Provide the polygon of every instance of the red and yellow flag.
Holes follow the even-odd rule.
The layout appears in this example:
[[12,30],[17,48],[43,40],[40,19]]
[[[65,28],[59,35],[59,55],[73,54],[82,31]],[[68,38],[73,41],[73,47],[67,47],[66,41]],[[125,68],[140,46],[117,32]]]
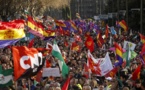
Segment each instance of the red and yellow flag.
[[24,26],[24,20],[12,20],[14,21],[6,22],[0,22],[0,40],[9,40],[20,39],[24,37],[25,37]]
[[87,36],[87,38],[85,42],[85,46],[90,50],[90,52],[94,51],[94,41],[92,37],[91,36]]
[[136,69],[132,74],[132,80],[135,80],[140,78],[140,75],[141,65],[136,68]]
[[118,70],[116,66],[115,68],[114,68],[104,76],[108,77],[114,77],[116,74]]
[[108,26],[109,27],[110,26],[106,25],[105,35],[107,39],[108,38],[109,30]]
[[99,75],[101,75],[100,62],[94,63],[93,58],[94,58],[90,52],[88,52],[88,59],[87,64],[92,73]]
[[63,21],[55,20],[56,26],[59,27],[66,27],[66,25]]
[[145,43],[145,36],[139,33],[141,42],[144,43]]
[[114,44],[116,55],[117,63],[116,61],[115,66],[119,66],[122,65],[123,61],[123,50],[121,46],[120,46],[116,43],[114,43]]
[[125,21],[126,20],[123,20],[119,22],[119,24],[125,31],[125,33],[128,29],[128,27]]
[[102,48],[102,47],[104,43],[104,39],[103,39],[101,34],[99,33],[98,32],[97,39],[97,43],[100,48]]
[[79,52],[77,51],[80,51],[80,46],[75,42],[73,42],[71,46],[71,50]]

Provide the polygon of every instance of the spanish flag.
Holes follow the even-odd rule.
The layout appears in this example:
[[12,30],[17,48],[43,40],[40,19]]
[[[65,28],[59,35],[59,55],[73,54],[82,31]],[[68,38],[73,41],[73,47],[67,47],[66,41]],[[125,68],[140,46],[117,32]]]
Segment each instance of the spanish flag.
[[63,27],[61,28],[66,27],[66,25],[63,21],[55,20],[56,26],[59,27]]
[[141,42],[144,43],[145,43],[145,36],[139,33]]
[[102,37],[101,33],[98,33],[97,38],[97,43],[100,48],[102,48],[102,47],[104,43],[104,39]]
[[128,27],[125,21],[123,20],[119,22],[119,24],[125,31],[125,33],[128,29]]
[[116,43],[114,43],[115,50],[116,54],[116,60],[118,61],[115,62],[115,66],[121,66],[123,62],[123,50],[121,46],[120,46]]

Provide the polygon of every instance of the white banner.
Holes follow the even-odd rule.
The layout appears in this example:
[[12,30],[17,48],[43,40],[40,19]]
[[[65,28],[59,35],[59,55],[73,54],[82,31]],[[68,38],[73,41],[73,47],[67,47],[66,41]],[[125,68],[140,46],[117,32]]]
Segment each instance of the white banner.
[[102,76],[106,75],[107,73],[113,69],[112,63],[109,56],[108,51],[105,57],[104,61],[102,61],[100,68],[101,66],[101,72]]
[[[122,47],[126,50],[129,48],[131,49],[129,50],[134,50],[136,46],[136,44],[128,41],[124,41],[124,46]],[[129,44],[129,47],[128,46]]]
[[61,75],[59,69],[60,68],[43,68],[43,71],[42,76],[45,77],[53,76],[54,77],[60,77]]

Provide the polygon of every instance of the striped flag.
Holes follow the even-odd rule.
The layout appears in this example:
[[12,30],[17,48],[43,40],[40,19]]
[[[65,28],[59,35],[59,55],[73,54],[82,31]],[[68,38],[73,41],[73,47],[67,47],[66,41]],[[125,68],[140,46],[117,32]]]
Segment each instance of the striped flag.
[[0,64],[0,88],[3,87],[7,87],[11,85],[12,85],[12,79],[13,79],[12,75],[13,69],[2,70],[2,66]]
[[7,46],[15,44],[16,42],[25,37],[24,26],[24,22],[25,24],[24,20],[12,20],[14,21],[6,22],[0,22],[0,48],[3,48]]
[[30,33],[31,33],[41,38],[47,37],[48,35],[49,34],[45,31],[43,26],[42,23],[39,23],[34,20],[31,16],[28,16],[27,20],[28,19],[27,21],[27,25]]
[[123,20],[119,22],[119,24],[125,31],[125,33],[128,29],[128,27],[125,21],[126,20]]
[[114,43],[115,50],[116,54],[116,58],[117,62],[115,62],[115,66],[119,66],[122,65],[123,61],[123,50],[121,46],[116,43]]
[[145,36],[139,33],[141,42],[144,43],[145,43]]
[[63,21],[57,20],[54,22],[56,23],[56,27],[64,27],[65,29],[66,25]]
[[110,26],[106,25],[105,35],[107,39],[108,37],[109,31],[109,27]]
[[97,43],[100,48],[102,48],[102,47],[104,43],[104,39],[103,39],[101,34],[99,33],[98,32],[97,39]]
[[66,76],[67,74],[68,76],[69,68],[66,64],[63,57],[61,52],[56,42],[54,41],[52,53],[52,55],[58,59],[59,66],[63,77],[65,78]]

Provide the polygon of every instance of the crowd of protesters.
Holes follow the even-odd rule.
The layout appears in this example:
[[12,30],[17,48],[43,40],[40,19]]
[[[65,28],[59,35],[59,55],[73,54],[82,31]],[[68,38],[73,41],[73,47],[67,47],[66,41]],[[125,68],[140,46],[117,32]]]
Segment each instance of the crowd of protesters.
[[[18,81],[14,81],[12,86],[10,86],[0,89],[1,90],[52,90],[61,90],[62,87],[68,78],[71,77],[70,83],[68,89],[69,90],[145,90],[145,65],[142,64],[139,55],[140,52],[142,47],[142,43],[140,42],[140,38],[137,31],[132,30],[131,34],[129,29],[128,32],[124,33],[122,29],[122,33],[120,34],[117,32],[118,37],[114,37],[110,32],[109,36],[108,40],[107,38],[103,46],[105,48],[100,48],[97,46],[96,39],[96,34],[92,31],[90,31],[90,36],[92,36],[94,40],[95,44],[95,49],[92,53],[92,55],[96,58],[101,58],[105,57],[107,51],[108,53],[109,51],[109,55],[113,65],[116,59],[116,57],[114,52],[109,50],[110,47],[113,47],[113,43],[112,46],[109,42],[110,38],[113,37],[113,41],[118,43],[123,47],[124,40],[130,41],[136,44],[136,47],[134,51],[138,54],[137,55],[136,57],[130,61],[130,66],[126,67],[122,65],[117,67],[118,71],[115,75],[114,77],[97,76],[97,75],[87,72],[84,71],[84,66],[87,62],[87,54],[88,50],[85,45],[84,43],[85,39],[86,39],[84,34],[80,34],[80,36],[82,40],[82,42],[77,42],[81,47],[79,52],[73,51],[71,51],[71,40],[73,39],[74,35],[75,34],[67,35],[62,35],[57,32],[55,39],[61,51],[66,57],[65,61],[67,65],[68,65],[70,69],[69,73],[66,78],[60,77],[48,77],[42,78],[40,82],[35,83],[35,79],[34,81],[31,77],[29,79],[25,79],[25,78]],[[13,63],[12,52],[10,47],[0,48],[0,66],[1,64],[4,70],[6,69],[13,68],[14,68]],[[53,44],[53,39],[46,41],[41,40],[39,37],[35,37],[33,47],[45,47],[47,42],[49,42]],[[56,58],[55,58],[50,54],[44,57],[47,61],[51,63],[50,67],[54,68],[55,67],[59,67],[59,65]],[[135,80],[131,80],[131,76],[134,71],[139,65],[141,65],[141,69],[139,78]],[[29,42],[30,41],[19,41],[14,45],[17,46],[28,46]],[[104,32],[102,29],[101,33],[104,34]],[[67,44],[69,45],[65,45],[65,42],[69,43]]]

